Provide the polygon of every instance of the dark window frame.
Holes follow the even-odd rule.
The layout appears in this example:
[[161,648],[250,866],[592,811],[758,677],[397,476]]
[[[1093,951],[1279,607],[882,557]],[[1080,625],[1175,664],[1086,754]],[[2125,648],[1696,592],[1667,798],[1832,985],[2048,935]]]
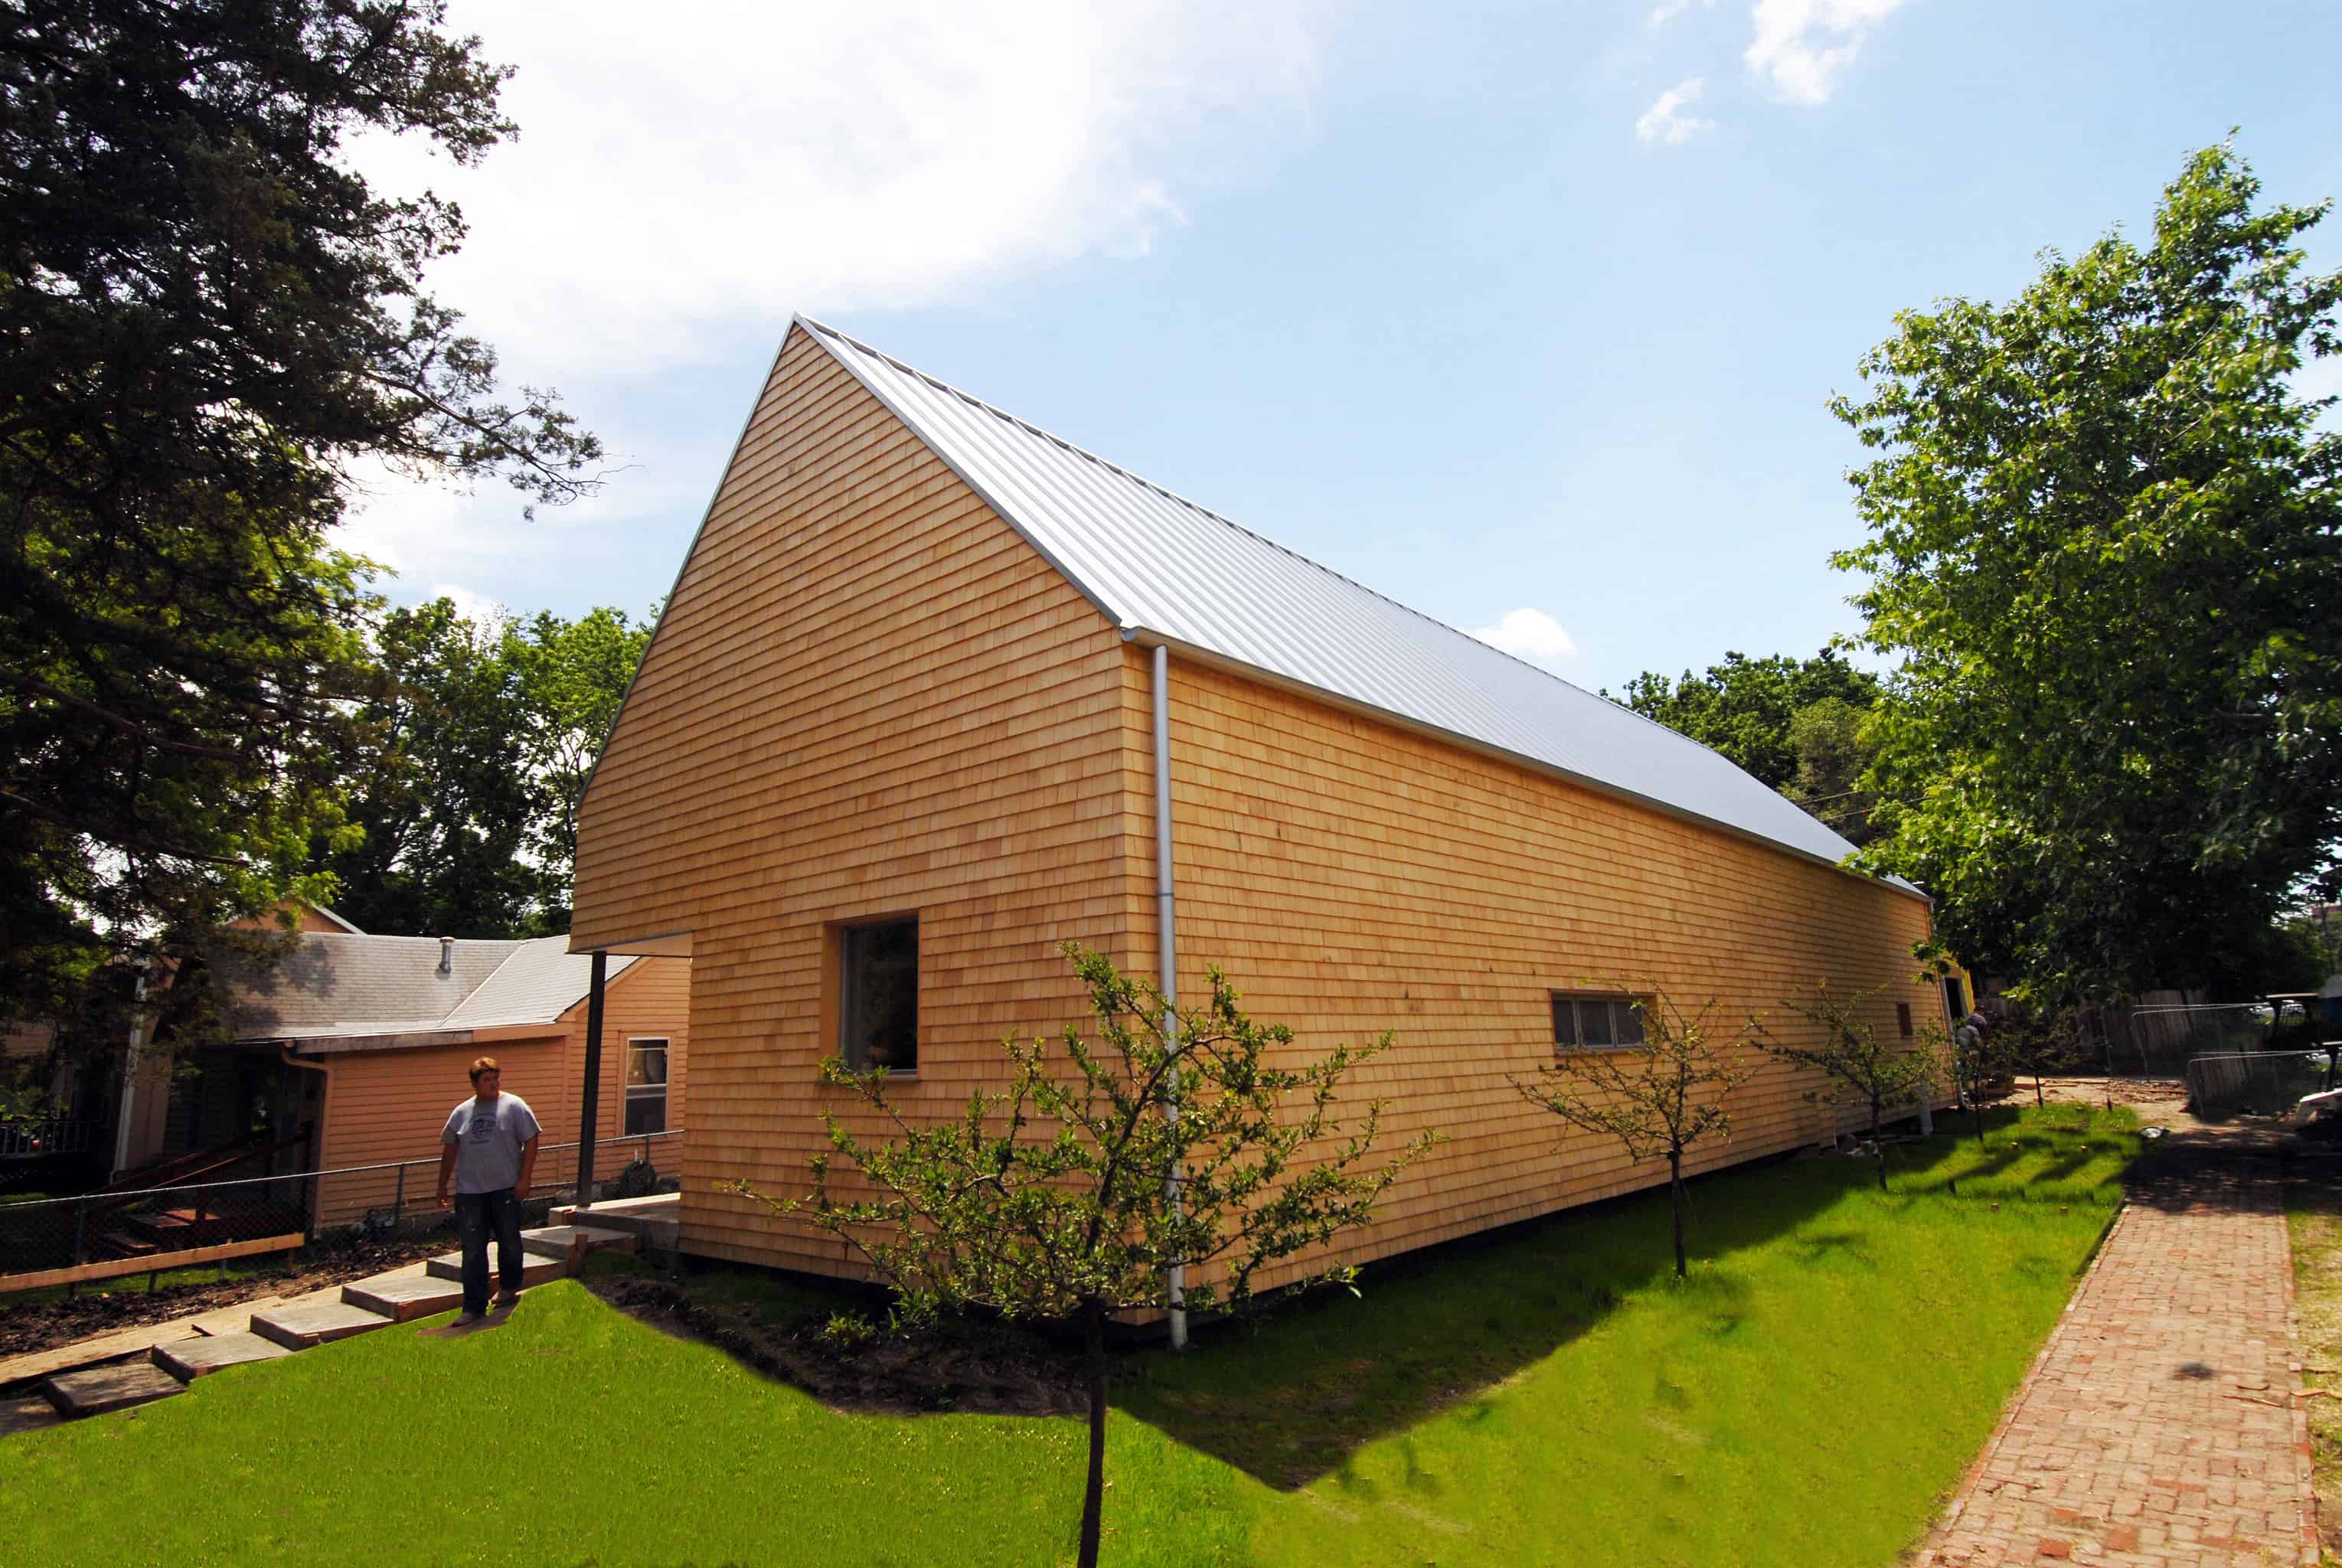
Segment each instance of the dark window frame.
[[1898,1001],[1896,1004],[1898,1035],[1904,1039],[1914,1038],[1915,1029],[1911,1004]]
[[1649,1048],[1640,1009],[1648,1009],[1655,998],[1636,993],[1555,990],[1549,993],[1555,1054],[1612,1051],[1638,1051]]
[[[864,1073],[883,1065],[891,1078],[916,1077],[919,1054],[919,916],[914,913],[841,923],[836,928],[837,959],[834,974],[837,986],[834,1048],[849,1070]],[[899,1042],[883,1054],[875,1052],[866,1037],[871,1024],[866,1014],[872,1003],[856,966],[886,964],[899,967],[908,959],[907,993],[893,998],[893,1007],[907,1011],[907,1019],[892,1020]],[[908,929],[909,953],[880,954],[874,950],[888,934]],[[902,1060],[902,1044],[907,1044],[907,1060]],[[866,1036],[857,1044],[856,1035]]]
[[[668,1130],[667,1112],[672,1070],[672,1038],[665,1035],[628,1036],[625,1042],[626,1053],[622,1090],[622,1136],[636,1136],[664,1133]],[[660,1053],[659,1077],[656,1083],[637,1083],[636,1075],[640,1054],[655,1049]],[[657,1104],[657,1126],[636,1125],[636,1105]]]

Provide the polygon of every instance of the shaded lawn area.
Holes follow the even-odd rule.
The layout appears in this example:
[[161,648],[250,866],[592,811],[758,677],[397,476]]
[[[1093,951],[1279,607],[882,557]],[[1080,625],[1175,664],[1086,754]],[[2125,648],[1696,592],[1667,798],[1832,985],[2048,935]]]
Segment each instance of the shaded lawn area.
[[[1692,1281],[1668,1278],[1665,1198],[1634,1198],[1368,1272],[1364,1299],[1329,1295],[1257,1329],[1218,1328],[1185,1358],[1148,1350],[1120,1358],[1108,1465],[1106,1561],[1118,1563],[1887,1563],[1916,1538],[1987,1434],[2111,1215],[2115,1177],[2137,1147],[2129,1124],[2060,1107],[1996,1118],[2013,1152],[1942,1137],[1894,1153],[1894,1191],[1878,1194],[1864,1161],[1777,1163],[1696,1183]],[[0,1535],[28,1561],[740,1563],[1056,1563],[1072,1553],[1084,1431],[1076,1420],[839,1414],[702,1346],[666,1337],[565,1282],[531,1293],[505,1328],[447,1342],[397,1330],[204,1380],[177,1400],[0,1443]],[[1977,1183],[2016,1183],[2028,1169],[2046,1179],[2037,1199],[1969,1194]]]

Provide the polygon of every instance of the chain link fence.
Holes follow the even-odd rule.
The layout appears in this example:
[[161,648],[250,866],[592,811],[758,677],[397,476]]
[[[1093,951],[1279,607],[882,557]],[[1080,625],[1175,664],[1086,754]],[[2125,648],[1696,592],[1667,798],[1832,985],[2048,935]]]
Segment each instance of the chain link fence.
[[[113,1272],[130,1273],[150,1259],[156,1269],[174,1267],[173,1256],[291,1237],[308,1240],[331,1232],[421,1236],[451,1223],[435,1199],[438,1154],[376,1164],[0,1203],[0,1291],[9,1276],[98,1264],[121,1264]],[[682,1130],[596,1141],[596,1200],[675,1188]],[[540,1145],[537,1178],[525,1211],[528,1223],[543,1223],[546,1210],[575,1199],[576,1142]]]
[[2327,1049],[2278,1052],[2218,1054],[2197,1056],[2187,1064],[2185,1074],[2191,1109],[2200,1116],[2244,1112],[2269,1115],[2290,1114],[2303,1097],[2334,1086],[2333,1061]]

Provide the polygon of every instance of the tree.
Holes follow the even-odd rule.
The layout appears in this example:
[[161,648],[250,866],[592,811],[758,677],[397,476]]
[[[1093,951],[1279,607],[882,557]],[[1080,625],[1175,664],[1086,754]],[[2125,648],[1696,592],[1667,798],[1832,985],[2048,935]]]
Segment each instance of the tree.
[[541,872],[542,894],[535,926],[547,934],[568,932],[577,838],[576,817],[588,779],[644,654],[660,609],[656,604],[642,624],[634,624],[623,611],[600,605],[573,623],[543,611],[516,628],[509,639],[522,702],[529,719],[529,762],[537,803],[528,834],[529,853]]
[[1832,646],[1802,662],[1779,654],[1753,660],[1735,651],[1700,675],[1686,669],[1678,680],[1646,671],[1628,682],[1623,704],[1716,750],[1857,844],[1867,841],[1870,796],[1857,787],[1871,756],[1862,724],[1882,687],[1877,677],[1848,663]]
[[1638,1047],[1580,1051],[1539,1069],[1534,1080],[1513,1080],[1516,1092],[1576,1128],[1617,1140],[1636,1164],[1663,1156],[1668,1161],[1676,1277],[1686,1278],[1686,1201],[1681,1168],[1686,1152],[1709,1139],[1730,1140],[1729,1094],[1749,1075],[1740,1054],[1755,1033],[1755,1023],[1726,1038],[1718,1038],[1712,1021],[1717,1004],[1711,999],[1687,1018],[1664,993],[1655,993],[1652,1003],[1634,1003],[1643,1038]]
[[577,801],[649,635],[621,611],[600,606],[574,622],[543,611],[524,623],[495,612],[475,622],[443,599],[384,614],[373,641],[388,682],[356,715],[365,743],[348,782],[352,816],[365,834],[363,843],[336,849],[320,844],[316,866],[339,883],[339,911],[368,930],[483,936],[560,934],[568,929]]
[[[1097,1045],[1071,1025],[1060,1036],[1061,1061],[1040,1041],[1008,1041],[1009,1088],[973,1094],[958,1121],[915,1126],[888,1100],[884,1070],[857,1074],[831,1058],[824,1080],[850,1087],[896,1130],[890,1142],[864,1141],[825,1113],[830,1152],[814,1158],[809,1198],[767,1199],[744,1182],[731,1187],[850,1243],[894,1288],[913,1320],[951,1308],[980,1308],[1013,1319],[1080,1323],[1086,1345],[1090,1440],[1078,1561],[1086,1568],[1097,1563],[1107,1402],[1103,1326],[1113,1313],[1164,1307],[1175,1268],[1199,1271],[1185,1286],[1188,1310],[1245,1309],[1257,1272],[1370,1223],[1376,1200],[1436,1135],[1424,1133],[1376,1168],[1360,1169],[1378,1134],[1384,1103],[1370,1103],[1360,1126],[1346,1131],[1336,1113],[1336,1092],[1350,1070],[1387,1050],[1391,1037],[1336,1049],[1297,1072],[1274,1064],[1293,1044],[1290,1030],[1249,1020],[1223,974],[1210,972],[1211,1000],[1199,1009],[1178,1008],[1097,954],[1068,942],[1063,949],[1086,987]],[[833,1158],[846,1162],[874,1197],[839,1197],[832,1190]],[[1351,1280],[1356,1271],[1328,1263],[1308,1283]]]
[[2327,206],[2254,208],[2259,185],[2230,146],[2196,153],[2167,191],[2143,244],[2113,233],[2074,260],[2047,251],[2039,276],[2007,305],[1957,299],[1897,316],[1897,334],[1863,360],[1867,395],[1831,404],[1877,457],[1848,474],[1870,538],[1833,559],[1867,580],[1857,595],[1869,646],[1903,661],[1891,697],[1872,718],[1880,836],[1858,864],[1913,878],[1938,899],[1938,934],[1967,963],[2012,978],[2016,992],[2049,1001],[2211,980],[2230,932],[2264,930],[2299,880],[2332,860],[2342,809],[2342,438],[2316,425],[2334,400],[2299,397],[2288,379],[2309,357],[2335,353],[2342,275],[2307,274],[2299,243]]
[[335,785],[354,743],[347,711],[373,693],[361,646],[367,566],[327,546],[352,464],[365,459],[405,473],[506,477],[535,501],[559,502],[590,486],[597,448],[545,392],[498,401],[495,356],[422,288],[424,272],[462,242],[461,214],[428,195],[379,195],[342,159],[345,140],[358,132],[412,135],[466,165],[514,131],[495,104],[506,70],[480,61],[475,40],[446,35],[436,0],[25,0],[0,14],[0,1017],[67,1020],[90,1050],[112,1049],[140,1009],[128,976],[177,964],[172,993],[192,999],[189,961],[225,919],[329,892],[308,868],[317,838],[343,846]]
[[1783,1006],[1807,1020],[1819,1035],[1819,1045],[1801,1044],[1767,1034],[1760,1048],[1780,1060],[1825,1074],[1826,1085],[1805,1094],[1809,1102],[1834,1106],[1851,1104],[1867,1108],[1880,1190],[1887,1186],[1884,1148],[1879,1140],[1886,1110],[1916,1102],[1936,1086],[1940,1077],[1941,1038],[1937,1031],[1923,1032],[1910,1045],[1883,1042],[1866,1005],[1867,994],[1841,1000],[1825,984],[1817,985],[1810,1002],[1784,1002]]

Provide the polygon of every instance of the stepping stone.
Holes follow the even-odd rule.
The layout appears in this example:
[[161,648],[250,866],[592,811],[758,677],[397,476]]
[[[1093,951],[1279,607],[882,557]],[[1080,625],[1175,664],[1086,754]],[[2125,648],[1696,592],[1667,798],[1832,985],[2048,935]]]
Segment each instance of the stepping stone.
[[[530,1255],[525,1261],[522,1279],[523,1288],[533,1287],[565,1276],[567,1266],[565,1260]],[[458,1252],[434,1257],[427,1263],[427,1274],[435,1280],[461,1282],[463,1255]],[[491,1293],[500,1288],[500,1276],[492,1256],[490,1277]]]
[[66,1417],[84,1417],[134,1406],[182,1393],[185,1384],[151,1362],[142,1360],[56,1374],[45,1380],[43,1386],[53,1404]]
[[344,1339],[385,1326],[394,1321],[381,1313],[344,1301],[281,1306],[251,1314],[250,1331],[290,1350],[300,1350]]
[[588,1252],[613,1250],[633,1253],[638,1246],[638,1237],[628,1232],[588,1225],[556,1224],[522,1232],[524,1246],[531,1253],[564,1259],[574,1265]]
[[155,1364],[185,1382],[229,1366],[279,1358],[293,1353],[285,1346],[249,1332],[239,1332],[175,1341],[152,1347],[150,1354]]
[[343,1302],[366,1309],[395,1322],[407,1322],[462,1307],[462,1292],[459,1284],[426,1274],[381,1275],[343,1286]]
[[39,1397],[0,1398],[0,1437],[55,1424],[63,1419],[56,1408],[47,1399]]

